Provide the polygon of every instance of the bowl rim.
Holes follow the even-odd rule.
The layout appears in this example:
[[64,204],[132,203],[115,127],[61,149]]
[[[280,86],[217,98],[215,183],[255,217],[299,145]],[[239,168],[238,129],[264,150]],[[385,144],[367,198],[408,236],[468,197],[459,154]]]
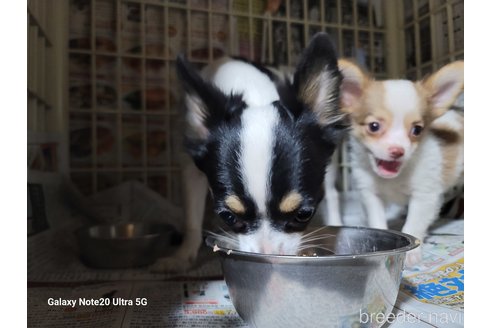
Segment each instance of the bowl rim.
[[[128,240],[134,240],[149,239],[161,236],[166,233],[172,233],[177,230],[170,224],[166,223],[150,222],[129,221],[127,222],[105,223],[97,224],[91,224],[85,225],[75,230],[74,232],[78,238],[84,238],[92,240],[121,240],[119,241]],[[157,226],[165,229],[158,232],[149,233],[132,237],[119,236],[111,237],[91,236],[88,232],[92,229],[106,228],[113,227],[126,226],[129,225],[145,227],[150,227]]]
[[406,239],[409,244],[405,246],[396,249],[371,252],[359,254],[339,254],[316,256],[303,256],[289,255],[267,254],[242,251],[220,247],[215,243],[216,237],[210,234],[205,239],[206,245],[214,249],[214,252],[220,252],[221,256],[244,259],[249,261],[272,262],[285,262],[304,261],[309,262],[332,261],[345,260],[364,259],[383,256],[394,255],[407,252],[420,246],[421,242],[419,239],[411,235],[398,231],[390,229],[384,229],[372,228],[361,226],[324,226],[324,227],[375,231],[397,235]]

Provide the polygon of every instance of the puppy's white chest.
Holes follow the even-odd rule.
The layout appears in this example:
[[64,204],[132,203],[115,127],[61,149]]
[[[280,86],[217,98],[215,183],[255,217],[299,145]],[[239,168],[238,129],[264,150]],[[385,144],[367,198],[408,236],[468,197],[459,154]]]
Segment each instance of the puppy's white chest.
[[411,189],[409,184],[408,179],[397,179],[387,180],[375,177],[375,187],[378,193],[383,200],[387,203],[393,203],[404,206],[409,202],[410,197],[411,193]]

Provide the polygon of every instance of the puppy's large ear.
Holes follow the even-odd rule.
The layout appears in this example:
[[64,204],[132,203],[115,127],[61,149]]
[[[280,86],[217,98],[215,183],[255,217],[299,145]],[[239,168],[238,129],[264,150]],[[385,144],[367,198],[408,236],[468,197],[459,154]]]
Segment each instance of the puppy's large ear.
[[218,115],[217,111],[224,108],[226,103],[226,96],[218,89],[209,83],[205,82],[199,74],[190,64],[183,55],[178,55],[176,64],[177,74],[183,85],[185,93],[184,99],[186,110],[186,121],[188,125],[188,129],[187,133],[194,139],[206,139],[209,134],[209,130],[210,120],[214,117]]
[[436,118],[444,114],[455,101],[458,96],[464,89],[464,61],[456,61],[443,67],[435,73],[421,82],[428,95],[428,100],[430,107],[432,116]]
[[320,32],[313,37],[308,46],[303,52],[295,71],[293,84],[296,91],[298,100],[304,105],[303,107],[312,110],[316,115],[320,124],[324,126],[340,121],[343,117],[339,109],[339,90],[341,78],[337,63],[337,56],[335,48],[328,34]]
[[184,99],[186,110],[186,121],[187,125],[186,134],[186,145],[189,152],[195,160],[204,156],[206,151],[206,143],[210,133],[211,128],[224,120],[228,119],[236,109],[245,107],[241,94],[233,95],[226,95],[214,85],[204,80],[200,75],[190,64],[182,54],[177,57],[176,69],[178,77],[181,81],[185,92]]
[[340,89],[341,97],[341,101],[342,111],[349,113],[352,113],[354,109],[359,103],[363,93],[364,89],[369,81],[369,77],[363,72],[361,68],[354,63],[348,60],[344,59],[340,59],[338,62],[339,68],[342,75],[342,81]]

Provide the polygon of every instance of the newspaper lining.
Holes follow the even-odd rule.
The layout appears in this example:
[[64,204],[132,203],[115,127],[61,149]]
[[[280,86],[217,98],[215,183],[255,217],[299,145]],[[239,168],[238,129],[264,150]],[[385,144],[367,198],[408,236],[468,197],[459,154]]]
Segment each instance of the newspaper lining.
[[[67,325],[81,327],[195,327],[199,328],[218,327],[248,327],[237,314],[230,300],[227,287],[224,281],[215,281],[153,282],[117,282],[72,288],[28,288],[28,321],[31,327],[66,327]],[[65,305],[53,305],[57,302],[65,302]],[[95,301],[101,304],[94,305]]]
[[399,295],[395,307],[401,311],[412,314],[419,321],[426,323],[435,327],[464,327],[464,321],[464,225],[463,220],[452,220],[433,230],[423,245],[423,259],[419,266],[403,272],[403,278]]
[[[46,231],[28,239],[28,273],[29,281],[51,285],[47,287],[28,287],[28,319],[32,327],[63,327],[77,323],[77,327],[139,327],[247,327],[235,310],[229,298],[227,286],[223,280],[219,262],[212,260],[187,274],[184,281],[183,276],[168,274],[151,274],[146,268],[127,270],[98,270],[86,268],[73,254],[63,241],[63,233],[53,235]],[[387,318],[391,328],[402,327],[464,327],[464,256],[463,221],[454,221],[432,232],[423,245],[423,260],[419,266],[403,272],[403,278],[399,295],[392,316]],[[48,305],[49,298],[60,300],[86,298],[90,300],[107,299],[118,302],[109,306],[79,305],[75,307]],[[83,284],[78,287],[56,287],[55,282]],[[146,305],[136,305],[137,299],[146,299]],[[89,281],[111,281],[106,283],[88,284]],[[179,278],[173,282],[161,280]]]

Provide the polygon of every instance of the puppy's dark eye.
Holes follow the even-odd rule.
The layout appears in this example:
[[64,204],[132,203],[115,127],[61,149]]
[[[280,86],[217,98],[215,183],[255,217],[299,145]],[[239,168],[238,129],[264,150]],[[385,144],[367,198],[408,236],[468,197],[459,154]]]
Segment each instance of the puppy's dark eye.
[[297,211],[295,219],[299,222],[301,223],[305,223],[309,221],[313,215],[314,214],[314,210],[311,208],[302,208]]
[[235,215],[229,211],[222,211],[217,214],[224,220],[224,221],[227,225],[232,226],[236,223],[237,220]]
[[375,133],[379,131],[380,129],[380,123],[378,122],[372,122],[368,124],[368,128],[370,132]]
[[423,129],[423,126],[419,125],[414,125],[411,130],[411,134],[414,136],[418,136],[422,133]]

